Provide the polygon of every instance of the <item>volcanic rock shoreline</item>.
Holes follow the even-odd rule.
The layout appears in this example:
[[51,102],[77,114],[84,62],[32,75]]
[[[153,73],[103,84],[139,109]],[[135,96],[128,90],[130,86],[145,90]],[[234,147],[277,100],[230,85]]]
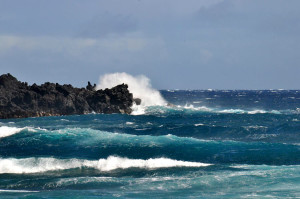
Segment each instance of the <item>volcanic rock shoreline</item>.
[[92,86],[89,81],[86,88],[76,88],[69,84],[61,85],[57,83],[51,83],[47,82],[41,85],[34,84],[30,86],[25,82],[20,82],[9,73],[0,76],[0,119],[33,117],[50,116],[73,115],[77,114],[100,113],[108,114],[115,113],[122,113],[130,114],[132,111],[131,107],[133,103],[140,104],[142,100],[138,99],[134,99],[132,93],[130,93],[126,84],[121,84],[110,89],[100,90],[95,90],[96,85]]

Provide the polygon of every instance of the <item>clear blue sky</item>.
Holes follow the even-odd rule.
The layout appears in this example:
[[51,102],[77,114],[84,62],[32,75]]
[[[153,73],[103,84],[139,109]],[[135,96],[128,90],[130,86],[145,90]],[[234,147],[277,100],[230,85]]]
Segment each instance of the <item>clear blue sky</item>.
[[98,82],[99,75],[116,72],[125,72],[133,75],[144,74],[152,80],[153,87],[160,89],[271,89],[300,89],[300,0],[294,0],[115,0],[25,0],[0,0],[0,73],[11,73],[23,81],[42,83],[46,81],[74,84],[76,86],[85,86],[87,81]]

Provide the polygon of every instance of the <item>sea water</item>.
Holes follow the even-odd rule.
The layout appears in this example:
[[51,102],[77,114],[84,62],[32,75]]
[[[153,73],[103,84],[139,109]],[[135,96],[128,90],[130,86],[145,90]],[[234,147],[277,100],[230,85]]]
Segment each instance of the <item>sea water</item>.
[[170,104],[136,106],[132,115],[120,114],[96,114],[0,120],[0,198],[195,198],[300,198],[300,90],[255,90],[251,91],[237,90],[160,90],[162,99]]

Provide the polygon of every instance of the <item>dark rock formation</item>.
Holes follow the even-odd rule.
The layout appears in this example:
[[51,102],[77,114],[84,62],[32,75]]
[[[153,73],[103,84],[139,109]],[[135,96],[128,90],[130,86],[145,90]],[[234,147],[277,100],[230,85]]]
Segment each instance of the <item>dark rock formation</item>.
[[16,78],[9,74],[0,76],[0,119],[13,118],[35,117],[44,116],[57,116],[62,115],[83,114],[95,112],[96,113],[125,113],[130,114],[132,111],[131,107],[133,103],[133,95],[128,91],[128,87],[125,83],[109,89],[95,91],[95,85],[93,86],[88,82],[87,88],[75,88],[71,85],[61,85],[47,82],[39,86],[35,84],[30,86],[26,83],[18,81]]
[[139,98],[134,98],[133,101],[134,101],[136,105],[140,105],[141,103],[141,99]]

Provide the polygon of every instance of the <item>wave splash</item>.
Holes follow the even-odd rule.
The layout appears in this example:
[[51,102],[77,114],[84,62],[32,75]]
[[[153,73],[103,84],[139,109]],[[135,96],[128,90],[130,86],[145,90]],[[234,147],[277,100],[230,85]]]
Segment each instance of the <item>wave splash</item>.
[[7,137],[15,134],[21,132],[24,128],[11,127],[5,126],[1,126],[0,129],[0,138]]
[[128,90],[132,93],[134,98],[138,98],[142,99],[141,106],[135,106],[135,105],[132,107],[134,111],[133,114],[143,114],[145,109],[145,107],[154,106],[164,106],[167,104],[166,100],[162,97],[159,91],[154,89],[151,84],[150,79],[143,75],[135,76],[130,75],[126,73],[114,73],[110,74],[106,74],[100,77],[99,79],[99,83],[96,88],[97,89],[101,89],[110,88],[119,84],[120,84],[124,83],[128,85]]
[[4,159],[0,158],[0,174],[7,173],[21,174],[22,173],[36,173],[50,171],[71,169],[84,167],[97,169],[101,171],[109,171],[117,169],[139,168],[148,169],[153,169],[175,167],[202,167],[212,165],[204,163],[183,161],[170,159],[166,158],[151,158],[146,160],[140,159],[131,159],[114,156],[110,156],[106,159],[93,160],[69,159],[43,158],[28,158],[20,159],[12,158]]

